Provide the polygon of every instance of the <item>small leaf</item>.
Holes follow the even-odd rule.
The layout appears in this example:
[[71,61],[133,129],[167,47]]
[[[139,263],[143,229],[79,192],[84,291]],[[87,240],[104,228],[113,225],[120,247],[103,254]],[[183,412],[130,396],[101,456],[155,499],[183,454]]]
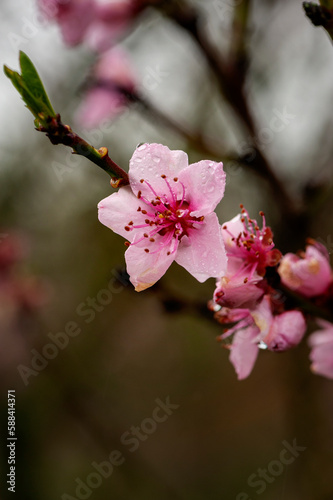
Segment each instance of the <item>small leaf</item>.
[[26,106],[36,118],[35,123],[37,127],[41,126],[45,126],[47,117],[56,117],[55,111],[53,109],[37,71],[28,56],[22,52],[20,52],[20,57],[21,75],[17,72],[10,69],[6,66],[4,66],[4,73],[9,78],[16,89],[20,94]]
[[43,102],[50,112],[50,116],[55,116],[55,113],[45,90],[41,80],[35,67],[29,57],[22,51],[20,51],[20,63],[22,78],[27,86],[34,97]]

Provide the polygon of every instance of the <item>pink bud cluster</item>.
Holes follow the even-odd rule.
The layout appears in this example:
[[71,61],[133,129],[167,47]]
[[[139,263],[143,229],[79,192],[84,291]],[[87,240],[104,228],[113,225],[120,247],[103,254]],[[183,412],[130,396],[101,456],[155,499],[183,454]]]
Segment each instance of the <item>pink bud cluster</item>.
[[[230,351],[230,359],[240,380],[246,378],[252,370],[260,349],[276,352],[286,351],[298,345],[304,337],[307,326],[305,313],[316,307],[328,311],[333,299],[333,282],[328,252],[320,243],[310,240],[305,252],[284,255],[275,247],[272,230],[266,223],[265,215],[261,211],[262,224],[251,218],[242,204],[241,213],[228,222],[220,226],[214,210],[224,195],[225,177],[222,164],[206,160],[190,165],[186,154],[181,151],[172,151],[160,144],[143,144],[138,146],[130,161],[129,177],[130,183],[99,203],[99,218],[102,223],[125,238],[127,271],[136,290],[142,291],[152,286],[159,280],[174,261],[186,269],[201,283],[210,277],[218,278],[213,299],[208,306],[215,312],[215,317],[224,329],[219,338]],[[312,367],[313,371],[333,378],[333,325],[327,322],[318,324],[324,329],[314,333],[310,338]],[[304,307],[305,300],[310,307]]]
[[[309,238],[305,252],[300,252],[296,255],[288,252],[283,258],[278,269],[282,284],[297,294],[311,300],[313,304],[319,307],[324,307],[332,312],[333,305],[333,275],[330,263],[329,255],[324,245]],[[310,335],[308,342],[311,349],[310,357],[311,363],[311,369],[313,372],[327,377],[333,379],[333,324],[327,321],[317,319],[317,323],[321,328]]]
[[[228,258],[227,273],[218,280],[213,300],[209,306],[215,313],[215,317],[224,327],[224,332],[219,338],[230,351],[230,359],[240,380],[246,378],[252,370],[260,349],[266,349],[277,352],[285,351],[299,344],[306,331],[306,319],[301,311],[288,303],[288,293],[296,293],[299,298],[303,297],[317,303],[329,300],[332,281],[332,273],[326,248],[311,239],[306,251],[297,255],[290,253],[283,256],[280,251],[274,248],[272,231],[266,224],[264,214],[261,213],[263,223],[261,229],[256,220],[250,218],[246,210],[241,205],[242,213],[221,227]],[[322,354],[329,341],[333,344],[333,324],[330,330],[326,322],[324,333],[316,332],[310,339],[310,345],[314,348],[311,355],[313,371],[333,377],[333,359],[331,356],[331,369],[327,369],[327,357],[325,357],[326,366],[322,366]],[[267,272],[270,267],[275,273],[275,281],[280,278],[279,292],[268,277],[273,273]]]

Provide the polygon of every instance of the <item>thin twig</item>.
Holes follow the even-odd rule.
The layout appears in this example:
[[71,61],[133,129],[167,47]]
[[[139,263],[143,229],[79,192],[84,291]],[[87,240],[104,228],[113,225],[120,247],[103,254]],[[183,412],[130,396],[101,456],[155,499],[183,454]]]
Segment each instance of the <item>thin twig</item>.
[[111,185],[115,188],[129,184],[128,174],[111,159],[108,154],[108,150],[105,146],[97,150],[82,138],[75,133],[68,125],[64,125],[61,121],[59,113],[56,117],[50,117],[47,124],[47,127],[38,127],[37,130],[45,133],[53,145],[62,144],[71,147],[74,153],[85,157],[100,167],[111,176]]

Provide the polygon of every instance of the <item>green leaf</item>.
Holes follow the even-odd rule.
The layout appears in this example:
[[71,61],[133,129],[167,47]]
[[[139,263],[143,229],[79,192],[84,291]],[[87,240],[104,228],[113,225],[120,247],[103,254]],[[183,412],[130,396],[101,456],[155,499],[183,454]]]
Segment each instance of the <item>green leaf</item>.
[[35,67],[29,57],[22,51],[20,51],[20,63],[22,78],[28,87],[30,91],[36,99],[41,100],[50,111],[50,115],[56,116],[45,90],[42,82]]
[[6,66],[4,66],[4,73],[9,78],[16,89],[20,94],[26,106],[32,113],[35,117],[35,122],[36,126],[45,126],[48,117],[55,117],[56,114],[52,106],[36,69],[31,61],[25,53],[20,52],[20,57],[21,75],[17,72],[10,69]]

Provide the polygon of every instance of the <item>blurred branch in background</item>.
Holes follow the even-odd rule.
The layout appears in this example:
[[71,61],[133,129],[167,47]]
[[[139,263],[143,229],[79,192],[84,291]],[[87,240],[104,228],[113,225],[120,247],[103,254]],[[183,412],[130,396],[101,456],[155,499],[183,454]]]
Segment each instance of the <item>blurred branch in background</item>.
[[[256,135],[256,127],[248,105],[247,98],[244,88],[248,63],[245,49],[248,17],[250,6],[250,1],[245,0],[235,7],[232,39],[233,43],[229,58],[225,60],[220,51],[214,48],[209,41],[206,33],[199,26],[200,15],[186,2],[172,3],[166,10],[166,14],[189,33],[202,50],[212,71],[215,75],[219,86],[227,102],[232,108],[241,123],[251,135]],[[296,215],[298,211],[292,198],[286,189],[283,183],[277,176],[265,157],[258,147],[254,147],[253,157],[248,161],[241,159],[242,163],[249,165],[262,176],[266,178],[278,199],[282,214]]]
[[312,2],[303,2],[303,6],[306,14],[313,24],[315,26],[320,26],[324,28],[327,32],[333,41],[333,2],[330,0],[320,0],[320,5],[316,4]]

